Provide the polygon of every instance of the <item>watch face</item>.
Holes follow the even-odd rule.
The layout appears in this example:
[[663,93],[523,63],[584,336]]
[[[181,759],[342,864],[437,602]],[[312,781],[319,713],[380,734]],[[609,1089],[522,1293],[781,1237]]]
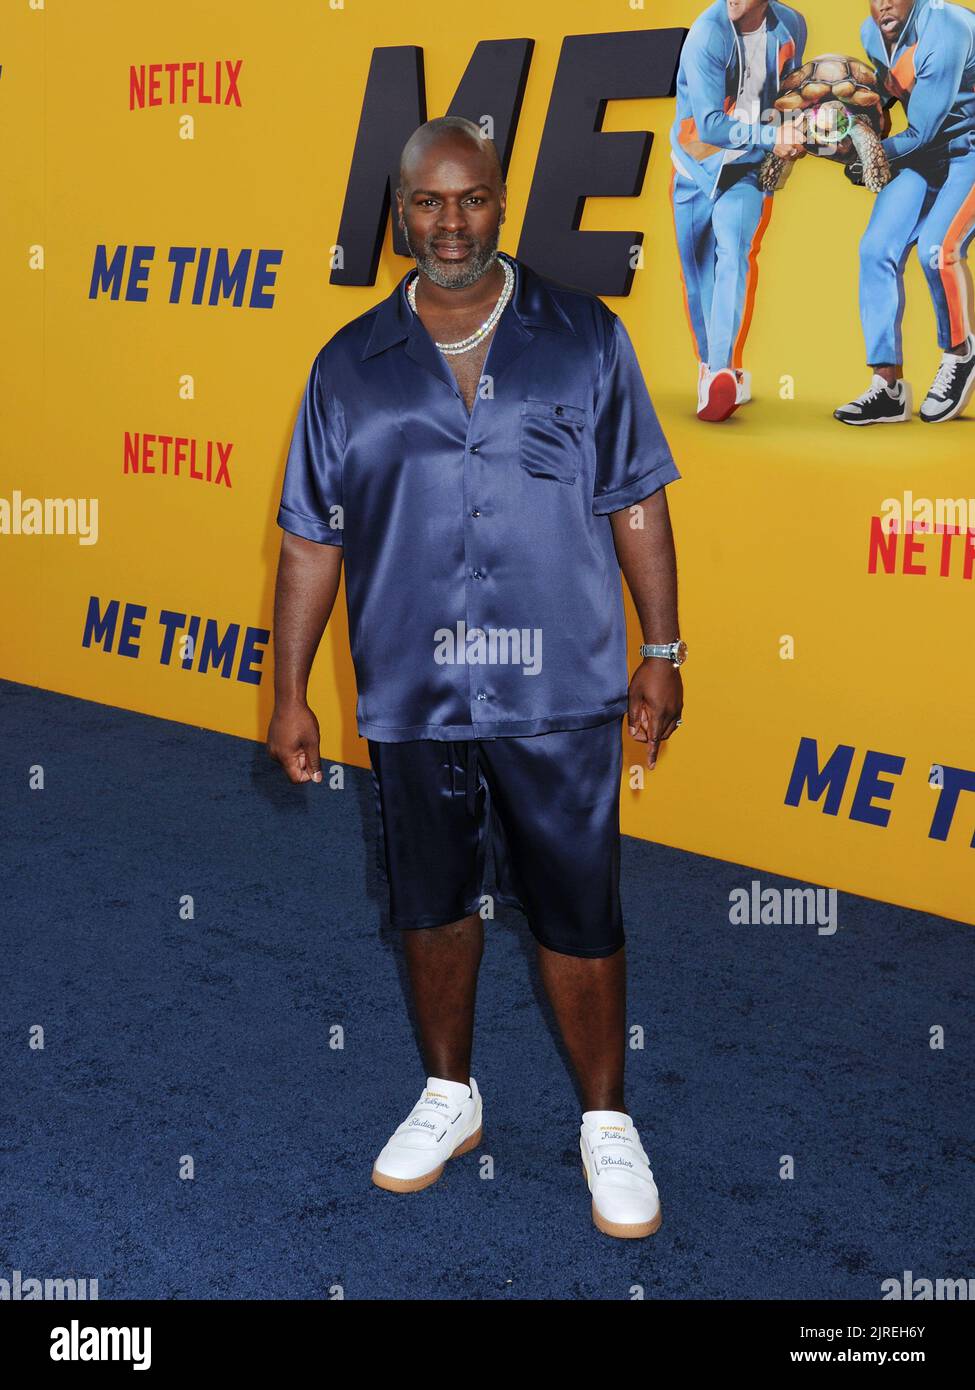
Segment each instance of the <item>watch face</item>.
[[675,659],[678,665],[682,665],[686,661],[688,652],[687,645],[682,639],[676,644]]

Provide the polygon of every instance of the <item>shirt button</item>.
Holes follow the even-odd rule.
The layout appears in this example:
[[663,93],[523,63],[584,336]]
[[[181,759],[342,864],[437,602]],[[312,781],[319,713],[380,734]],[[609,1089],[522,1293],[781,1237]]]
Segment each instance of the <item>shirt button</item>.
[[557,405],[555,409],[555,414],[560,416],[564,414],[564,410],[561,405]]
[[472,446],[470,449],[470,453],[475,454],[479,453],[479,446]]
[[479,517],[481,514],[480,510],[476,506],[471,510],[470,515],[475,518]]
[[472,572],[472,579],[479,580],[483,578],[483,572],[475,568]]
[[484,691],[480,691],[476,693],[476,698],[478,701],[482,701],[486,699],[486,695]]

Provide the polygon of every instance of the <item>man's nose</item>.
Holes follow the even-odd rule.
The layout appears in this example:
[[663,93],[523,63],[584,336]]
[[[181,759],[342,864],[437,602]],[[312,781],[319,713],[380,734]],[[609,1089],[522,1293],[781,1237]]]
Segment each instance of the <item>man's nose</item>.
[[453,206],[445,201],[442,208],[438,224],[445,229],[459,229],[466,226],[466,217],[463,210],[459,204]]

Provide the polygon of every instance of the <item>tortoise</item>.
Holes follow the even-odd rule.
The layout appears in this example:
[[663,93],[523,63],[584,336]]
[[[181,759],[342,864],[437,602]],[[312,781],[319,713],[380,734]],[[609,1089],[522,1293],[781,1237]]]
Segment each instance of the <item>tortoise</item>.
[[[859,59],[828,53],[814,59],[792,73],[783,84],[774,103],[775,110],[782,113],[802,111],[806,113],[806,148],[816,153],[828,145],[855,169],[854,182],[860,182],[872,192],[879,192],[890,181],[891,171],[882,144],[884,109],[876,69]],[[783,161],[770,151],[762,165],[759,181],[764,192],[773,192],[782,187],[792,171],[794,161]]]

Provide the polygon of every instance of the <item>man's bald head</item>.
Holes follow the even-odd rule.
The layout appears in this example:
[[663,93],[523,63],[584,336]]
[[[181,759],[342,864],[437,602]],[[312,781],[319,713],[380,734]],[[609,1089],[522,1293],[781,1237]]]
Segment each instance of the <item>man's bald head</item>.
[[476,282],[494,265],[501,224],[504,220],[506,191],[495,143],[483,137],[477,124],[460,117],[440,117],[418,128],[407,142],[401,156],[397,206],[400,226],[421,273],[441,288],[465,289]]
[[430,120],[413,132],[402,151],[399,170],[399,189],[405,195],[415,182],[418,171],[434,149],[453,152],[462,157],[466,154],[479,163],[481,174],[491,173],[490,182],[499,188],[504,185],[500,161],[494,142],[483,135],[479,126],[464,117],[446,116]]

